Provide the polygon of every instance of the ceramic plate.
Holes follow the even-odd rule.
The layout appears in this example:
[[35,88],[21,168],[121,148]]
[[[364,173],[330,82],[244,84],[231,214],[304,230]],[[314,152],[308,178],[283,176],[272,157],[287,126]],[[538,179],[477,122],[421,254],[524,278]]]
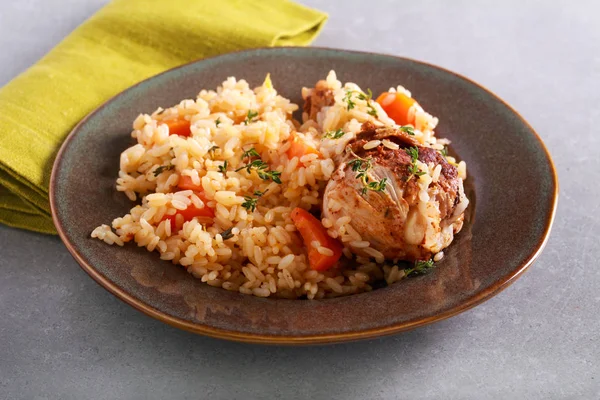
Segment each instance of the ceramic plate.
[[[177,327],[201,334],[240,341],[272,343],[315,343],[347,341],[395,333],[453,316],[488,299],[509,285],[526,270],[540,253],[548,237],[557,204],[557,178],[550,156],[537,134],[517,113],[495,95],[464,77],[432,65],[393,56],[317,48],[270,48],[233,53],[191,63],[146,80],[114,97],[83,120],[64,142],[54,165],[50,191],[53,218],[64,243],[83,269],[110,292],[146,314]],[[254,87],[260,85],[269,71],[280,94],[301,105],[300,89],[326,76],[330,69],[336,70],[339,80],[354,82],[378,94],[399,83],[411,90],[423,108],[440,119],[437,136],[452,139],[452,148],[468,164],[467,194],[471,201],[465,226],[432,272],[367,293],[326,300],[297,300],[263,299],[208,286],[176,266],[130,243],[124,247],[110,246],[89,236],[94,228],[128,212],[132,203],[115,189],[120,153],[132,143],[130,134],[132,122],[140,112],[153,112],[158,106],[175,104],[185,98],[194,98],[202,88],[214,88],[229,76],[244,78]]]

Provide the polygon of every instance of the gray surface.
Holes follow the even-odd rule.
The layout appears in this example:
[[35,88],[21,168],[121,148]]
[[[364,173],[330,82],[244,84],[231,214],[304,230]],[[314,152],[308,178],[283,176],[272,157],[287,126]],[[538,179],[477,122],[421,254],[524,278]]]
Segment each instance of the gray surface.
[[[417,2],[347,1],[342,3],[305,1],[330,12],[331,18],[315,45],[386,52],[428,61],[462,73],[490,88],[520,111],[538,131],[549,148],[560,174],[561,198],[553,232],[546,249],[534,267],[510,288],[479,307],[441,323],[389,338],[329,347],[283,348],[237,344],[197,336],[166,326],[141,314],[113,297],[82,272],[58,239],[0,226],[0,398],[5,399],[287,398],[340,399],[415,399],[600,398],[599,345],[600,268],[599,165],[600,85],[600,12],[597,1],[515,1],[491,2],[441,1]],[[5,0],[0,12],[0,85],[5,83],[52,47],[62,37],[102,5],[103,0]]]

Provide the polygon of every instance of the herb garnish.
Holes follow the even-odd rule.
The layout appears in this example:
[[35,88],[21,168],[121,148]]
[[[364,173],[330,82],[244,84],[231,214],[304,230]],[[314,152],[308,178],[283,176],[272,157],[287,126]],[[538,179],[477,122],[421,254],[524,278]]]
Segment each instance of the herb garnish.
[[248,150],[243,152],[242,157],[242,159],[249,157],[260,157],[260,154],[256,151],[257,150],[253,147]]
[[337,139],[341,138],[345,133],[341,128],[335,131],[331,131],[327,132],[324,134],[324,138]]
[[254,122],[253,119],[257,117],[259,113],[257,111],[249,110],[248,111],[246,118],[243,123],[246,125],[247,125],[252,122]]
[[411,161],[414,162],[418,159],[418,155],[419,155],[418,151],[418,147],[409,147],[411,148],[406,148],[405,151],[411,158]]
[[442,150],[439,151],[440,153],[443,157],[447,157],[448,155],[448,150],[447,146],[444,146]]
[[368,94],[363,93],[359,93],[358,98],[361,100],[365,100],[367,103],[367,109],[368,107],[367,113],[370,115],[377,117],[377,111],[373,106],[371,103],[372,97],[372,92],[370,88],[367,88],[367,90]]
[[[251,169],[255,169],[259,177],[264,180],[268,180],[270,179],[274,182],[280,184],[282,183],[280,178],[281,172],[269,170],[268,165],[260,159],[256,159],[245,165],[240,167],[234,171],[236,172],[246,168],[247,173],[251,173]],[[242,153],[242,159],[256,157],[261,157],[254,147]]]
[[404,125],[406,126],[400,126],[399,129],[404,132],[411,136],[414,136],[415,134],[414,128],[413,127],[409,125]]
[[372,159],[370,158],[364,159],[360,158],[356,158],[356,159],[349,161],[347,164],[351,167],[352,171],[358,172],[355,178],[358,179],[363,179],[361,180],[367,179],[366,174],[372,167]]
[[407,179],[407,181],[411,179],[413,175],[420,176],[421,176],[425,174],[425,172],[420,170],[417,164],[418,156],[418,148],[416,147],[411,147],[403,150],[411,157],[411,164],[408,168],[408,173],[409,171],[410,175]]
[[215,126],[218,127],[219,125],[222,121],[221,122],[220,117],[218,117],[215,121]]
[[260,169],[264,169],[268,166],[263,161],[259,159],[260,160],[254,160],[248,164],[244,165],[240,167],[235,170],[237,172],[241,170],[246,169],[249,174],[253,168]]
[[227,170],[228,162],[226,159],[223,164],[218,166],[218,171],[224,174],[225,174]]
[[355,107],[355,103],[352,99],[352,96],[354,92],[351,90],[347,90],[345,95],[343,99],[343,101],[347,103],[347,109],[348,111],[354,108]]
[[255,197],[248,196],[244,196],[245,202],[241,204],[243,207],[252,212],[254,212],[256,208],[258,200],[269,190],[265,190],[264,192],[257,191],[253,192]]
[[363,93],[359,93],[358,98],[361,100],[366,100],[367,102],[372,99],[372,92],[370,88],[367,89],[368,94]]
[[367,109],[368,107],[367,113],[372,116],[377,117],[377,112],[375,108],[369,103],[367,103]]
[[414,266],[410,268],[404,269],[404,273],[406,277],[410,276],[411,275],[420,275],[425,274],[431,269],[435,267],[433,260],[432,261],[431,259],[426,261],[420,260],[415,261]]
[[165,171],[174,169],[175,166],[173,165],[166,165],[164,166],[160,166],[153,171],[154,177],[158,177],[161,173]]
[[271,179],[274,183],[281,184],[282,182],[280,178],[281,172],[277,171],[269,170],[259,169],[258,168],[257,173],[260,179],[267,180]]
[[363,190],[366,194],[366,189],[367,189],[379,192],[384,191],[386,187],[387,182],[387,178],[384,178],[380,181],[375,181],[369,182],[366,188],[363,188]]
[[230,228],[220,233],[221,236],[223,240],[227,240],[233,237],[234,235],[232,232],[233,227]]
[[370,169],[372,169],[372,158],[363,159],[361,158],[357,158],[352,160],[347,163],[353,171],[357,172],[355,178],[361,180],[363,184],[363,188],[361,190],[361,194],[364,195],[366,194],[368,190],[376,191],[380,192],[385,190],[387,182],[387,178],[384,178],[380,181],[370,181],[367,174]]

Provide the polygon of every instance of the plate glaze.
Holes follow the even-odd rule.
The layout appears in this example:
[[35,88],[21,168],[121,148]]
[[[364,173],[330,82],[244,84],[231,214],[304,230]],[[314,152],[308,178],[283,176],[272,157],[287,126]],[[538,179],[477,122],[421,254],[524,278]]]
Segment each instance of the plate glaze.
[[[236,341],[292,344],[338,342],[374,337],[403,331],[453,316],[488,299],[512,283],[538,256],[547,240],[556,209],[558,184],[551,158],[537,134],[512,108],[487,90],[463,77],[438,67],[408,59],[384,55],[319,48],[269,48],[232,53],[191,63],[146,80],[114,97],[80,122],[64,142],[55,162],[51,179],[50,196],[53,218],[62,240],[83,269],[110,292],[141,311],[168,324],[197,333]],[[351,81],[378,93],[400,83],[410,90],[425,110],[440,118],[436,136],[450,138],[454,152],[467,162],[469,178],[466,184],[467,195],[472,200],[464,227],[435,269],[427,275],[404,280],[385,288],[346,297],[313,301],[257,298],[208,286],[176,266],[129,242],[125,247],[109,246],[89,236],[94,228],[128,212],[133,203],[115,189],[120,153],[133,143],[130,135],[132,122],[140,112],[151,112],[159,106],[172,105],[185,98],[194,98],[202,88],[214,88],[229,76],[247,79],[252,87],[260,85],[268,71],[280,94],[301,105],[300,88],[312,86],[334,68],[342,82]]]

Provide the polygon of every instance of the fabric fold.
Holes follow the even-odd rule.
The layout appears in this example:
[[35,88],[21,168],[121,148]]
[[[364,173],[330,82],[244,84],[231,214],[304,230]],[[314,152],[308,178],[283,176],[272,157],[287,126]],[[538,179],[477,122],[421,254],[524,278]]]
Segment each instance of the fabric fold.
[[327,18],[326,14],[286,0],[237,1],[179,0],[116,0],[103,8],[75,30],[38,62],[0,89],[0,223],[45,233],[56,233],[50,217],[48,190],[53,160],[64,138],[82,118],[109,98],[136,83],[166,70],[197,59],[253,47],[308,45],[316,38]]

